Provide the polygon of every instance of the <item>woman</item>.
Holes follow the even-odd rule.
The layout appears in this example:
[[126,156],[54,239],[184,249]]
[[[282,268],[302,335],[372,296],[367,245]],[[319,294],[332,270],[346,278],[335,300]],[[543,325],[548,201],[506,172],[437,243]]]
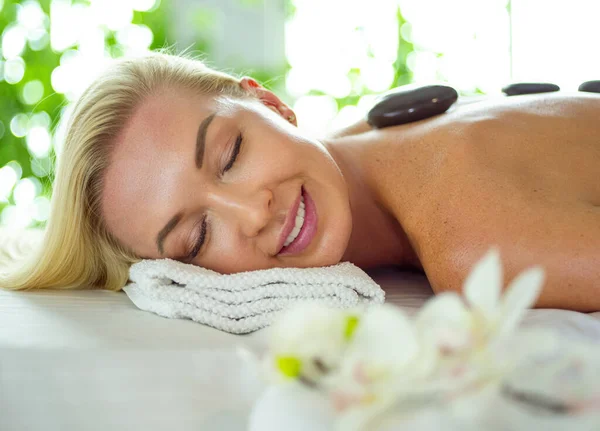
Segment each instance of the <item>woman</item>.
[[157,53],[144,58],[120,61],[85,92],[75,107],[58,165],[51,212],[42,247],[27,266],[5,277],[1,284],[10,289],[100,287],[118,291],[126,282],[129,264],[141,258],[173,258],[225,273],[276,267],[312,267],[350,261],[363,268],[393,264],[424,271],[436,292],[459,289],[472,264],[492,245],[499,246],[509,279],[526,267],[539,263],[547,269],[547,282],[537,305],[587,311],[600,309],[600,98],[591,94],[523,96],[463,106],[443,115],[404,125],[373,131],[363,122],[319,142],[298,132],[294,112],[275,95],[250,78],[237,79],[209,69],[197,61]]

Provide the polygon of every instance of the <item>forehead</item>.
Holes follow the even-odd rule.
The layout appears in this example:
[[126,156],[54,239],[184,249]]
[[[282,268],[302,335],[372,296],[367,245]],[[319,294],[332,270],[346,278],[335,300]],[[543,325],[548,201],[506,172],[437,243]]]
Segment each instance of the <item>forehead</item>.
[[195,133],[200,122],[215,112],[221,116],[231,116],[238,110],[251,107],[251,103],[225,96],[215,96],[198,94],[191,91],[175,90],[163,90],[150,96],[141,102],[134,110],[133,114],[116,140],[114,151],[124,153],[132,150],[136,153],[140,146],[150,151],[170,151],[173,146],[178,144],[172,137],[180,138],[181,133],[189,132],[188,128],[193,128],[191,132]]
[[116,150],[128,148],[138,142],[142,141],[146,144],[159,146],[165,142],[158,138],[166,137],[179,127],[187,123],[194,122],[199,118],[204,118],[216,110],[219,104],[216,98],[189,92],[164,90],[146,98],[137,106],[117,140]]

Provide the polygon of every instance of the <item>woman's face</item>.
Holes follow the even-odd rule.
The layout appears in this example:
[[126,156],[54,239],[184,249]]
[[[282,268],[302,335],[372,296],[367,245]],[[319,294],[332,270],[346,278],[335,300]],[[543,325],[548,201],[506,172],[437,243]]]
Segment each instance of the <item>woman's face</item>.
[[[117,139],[105,177],[102,211],[109,230],[116,238],[143,258],[171,258],[195,264],[223,273],[230,273],[276,267],[304,267],[332,265],[341,260],[350,238],[352,221],[347,187],[339,168],[325,147],[318,142],[302,136],[294,126],[259,100],[241,100],[224,97],[197,96],[191,92],[169,90],[154,95],[140,104]],[[295,222],[303,191],[306,216],[297,240],[308,234],[310,240],[304,249],[286,254],[280,250]],[[310,235],[311,222],[315,234]]]

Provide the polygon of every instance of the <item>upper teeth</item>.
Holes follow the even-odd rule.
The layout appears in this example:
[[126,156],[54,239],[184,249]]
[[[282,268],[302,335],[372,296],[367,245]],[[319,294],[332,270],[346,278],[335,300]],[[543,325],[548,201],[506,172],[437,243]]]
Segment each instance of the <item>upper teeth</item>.
[[301,196],[301,200],[298,211],[295,221],[295,225],[291,232],[288,236],[283,246],[286,247],[295,240],[302,227],[304,222],[305,210],[304,198],[305,197]]

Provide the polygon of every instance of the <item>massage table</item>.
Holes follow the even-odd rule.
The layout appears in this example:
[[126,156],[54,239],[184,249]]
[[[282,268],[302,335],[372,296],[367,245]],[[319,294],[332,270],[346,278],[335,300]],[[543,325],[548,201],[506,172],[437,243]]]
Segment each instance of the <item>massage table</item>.
[[[242,336],[229,334],[191,321],[166,319],[137,309],[124,293],[95,290],[13,292],[0,290],[0,431],[53,430],[61,431],[124,430],[245,430],[250,409],[265,387],[260,374],[260,357],[268,342],[268,329]],[[413,315],[432,293],[425,276],[388,267],[368,272],[386,290],[386,301]],[[531,310],[523,325],[552,327],[570,337],[581,337],[600,344],[600,313],[585,314],[562,310]]]

